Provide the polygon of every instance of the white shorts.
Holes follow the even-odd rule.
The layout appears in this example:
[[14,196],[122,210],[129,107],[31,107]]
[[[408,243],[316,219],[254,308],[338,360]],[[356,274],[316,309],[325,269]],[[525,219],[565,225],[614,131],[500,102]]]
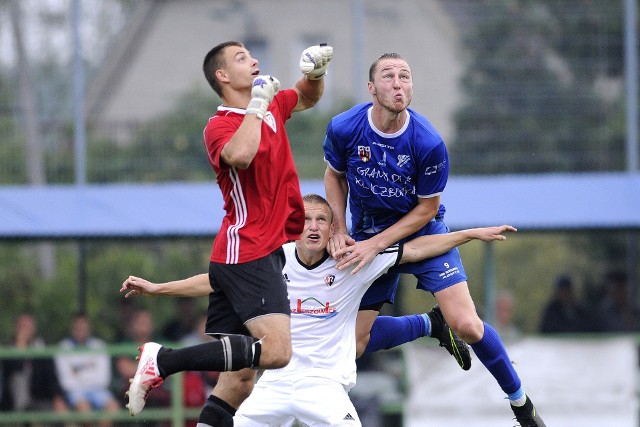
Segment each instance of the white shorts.
[[306,377],[295,380],[282,380],[275,382],[266,382],[258,381],[249,397],[241,404],[234,418],[234,427],[272,427],[276,426],[287,427],[299,425],[311,427],[327,427],[331,426],[350,427],[361,427],[361,423],[357,413],[343,385],[333,380],[315,377]]

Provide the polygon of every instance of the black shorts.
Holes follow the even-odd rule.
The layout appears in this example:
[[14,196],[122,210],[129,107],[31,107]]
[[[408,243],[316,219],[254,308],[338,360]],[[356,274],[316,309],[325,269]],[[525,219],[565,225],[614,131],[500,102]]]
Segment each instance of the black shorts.
[[283,314],[290,315],[290,308],[287,288],[283,276],[283,269],[285,262],[284,251],[280,248],[270,254],[257,260],[239,264],[227,264],[211,262],[209,268],[209,281],[214,292],[209,295],[208,317],[206,327],[206,333],[213,335],[238,334],[251,335],[245,325],[247,321],[261,316],[273,314]]

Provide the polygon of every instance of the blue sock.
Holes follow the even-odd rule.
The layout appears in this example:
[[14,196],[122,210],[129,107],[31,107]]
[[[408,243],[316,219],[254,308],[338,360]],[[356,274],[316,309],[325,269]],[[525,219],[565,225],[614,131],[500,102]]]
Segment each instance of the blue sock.
[[497,332],[488,324],[484,322],[484,333],[482,339],[476,343],[471,345],[476,355],[497,381],[499,385],[506,394],[515,396],[521,389],[521,382],[511,363],[504,346]]
[[526,402],[526,395],[523,388],[521,386],[516,392],[508,394],[508,398],[513,406],[523,406]]
[[430,330],[430,324],[428,316],[419,314],[398,317],[386,316],[378,316],[374,322],[371,329],[369,342],[365,350],[365,354],[384,349],[389,349],[414,340],[420,337],[427,335]]

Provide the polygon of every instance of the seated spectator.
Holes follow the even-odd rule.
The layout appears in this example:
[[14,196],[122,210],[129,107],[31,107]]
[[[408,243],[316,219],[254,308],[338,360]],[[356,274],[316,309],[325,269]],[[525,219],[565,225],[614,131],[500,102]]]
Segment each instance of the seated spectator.
[[[60,342],[61,352],[55,356],[55,364],[67,402],[71,408],[81,412],[88,412],[94,410],[113,412],[119,411],[120,406],[109,389],[112,379],[111,357],[104,351],[105,343],[101,340],[92,336],[91,326],[88,316],[83,313],[78,313],[73,318],[71,323],[70,336]],[[110,425],[110,421],[103,421],[101,425]],[[89,352],[75,350],[94,350]]]
[[[0,411],[52,410],[59,413],[63,413],[68,411],[63,395],[63,391],[61,387],[51,358],[15,358],[0,361],[2,376],[4,380],[0,396]],[[42,348],[46,345],[43,340],[37,336],[37,324],[35,319],[31,314],[25,313],[18,317],[15,324],[15,331],[11,347],[18,349],[33,349]]]
[[598,330],[604,332],[636,332],[640,331],[640,309],[633,299],[630,294],[630,287],[626,274],[621,272],[610,272],[605,276],[604,285],[606,294],[596,312],[597,320]]
[[207,320],[207,313],[200,313],[196,315],[196,319],[192,327],[187,334],[184,335],[178,342],[183,346],[190,346],[206,342],[213,340],[213,338],[205,333],[206,324]]
[[506,342],[514,341],[520,338],[521,334],[520,329],[514,322],[514,316],[515,300],[512,294],[507,291],[503,291],[496,296],[495,307],[495,323],[494,327],[498,332],[503,341]]
[[592,318],[590,313],[582,303],[576,298],[573,280],[568,276],[561,275],[556,280],[555,289],[551,299],[546,306],[543,313],[540,329],[541,333],[560,333],[591,332],[594,330]]

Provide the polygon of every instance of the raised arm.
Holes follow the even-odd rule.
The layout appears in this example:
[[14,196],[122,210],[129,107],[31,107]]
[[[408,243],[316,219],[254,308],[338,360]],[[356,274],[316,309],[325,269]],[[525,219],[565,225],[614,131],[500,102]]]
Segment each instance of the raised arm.
[[245,169],[249,167],[257,152],[260,144],[262,120],[267,110],[269,104],[280,88],[280,82],[275,77],[267,75],[260,75],[254,79],[251,91],[251,99],[246,108],[246,113],[242,122],[231,138],[223,147],[220,154],[222,160],[229,165],[241,169]]
[[302,111],[312,107],[319,101],[324,91],[324,77],[326,74],[328,65],[333,55],[333,48],[324,44],[309,47],[302,52],[299,65],[303,76],[294,86],[294,90],[298,93],[298,102],[293,111]]
[[209,295],[212,291],[209,281],[208,274],[204,273],[189,278],[175,281],[160,283],[153,283],[139,277],[133,276],[129,276],[123,283],[120,290],[121,293],[125,293],[125,299],[135,295],[152,296],[170,296],[193,297]]
[[458,246],[473,240],[481,240],[485,242],[506,240],[505,232],[516,232],[517,229],[509,225],[467,229],[444,234],[428,235],[419,237],[404,244],[403,253],[400,263],[415,262],[440,255]]
[[298,80],[294,86],[294,90],[298,93],[298,102],[292,111],[296,112],[303,111],[312,107],[319,101],[324,91],[324,80],[309,80],[304,76],[299,80]]

